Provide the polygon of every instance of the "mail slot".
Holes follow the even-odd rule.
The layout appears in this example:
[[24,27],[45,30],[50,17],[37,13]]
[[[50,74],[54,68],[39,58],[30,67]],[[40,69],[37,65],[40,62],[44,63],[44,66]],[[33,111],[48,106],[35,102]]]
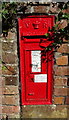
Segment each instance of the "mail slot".
[[21,18],[18,18],[19,39],[20,57],[20,71],[21,89],[21,95],[22,105],[33,105],[48,104],[52,104],[52,100],[53,76],[53,55],[52,50],[51,50],[47,52],[45,51],[44,47],[48,47],[53,41],[54,40],[48,41],[48,40],[45,36],[45,35],[48,31],[48,30],[52,28],[54,24],[54,16],[49,15],[45,15],[41,14],[43,15],[25,15]]

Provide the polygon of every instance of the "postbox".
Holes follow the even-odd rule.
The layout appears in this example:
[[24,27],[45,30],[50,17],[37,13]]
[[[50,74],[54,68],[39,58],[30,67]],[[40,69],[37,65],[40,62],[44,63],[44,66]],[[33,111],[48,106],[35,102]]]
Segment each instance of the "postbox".
[[[52,104],[52,99],[53,81],[53,61],[52,50],[47,52],[46,53],[44,48],[49,46],[52,42],[52,40],[50,41],[49,42],[45,36],[46,33],[48,33],[48,30],[52,28],[54,24],[54,17],[55,16],[42,14],[34,15],[30,14],[32,15],[24,15],[23,17],[19,18],[18,19],[19,38],[20,58],[20,71],[21,89],[21,95],[22,105],[33,105],[48,104]],[[48,59],[51,58],[51,60]]]

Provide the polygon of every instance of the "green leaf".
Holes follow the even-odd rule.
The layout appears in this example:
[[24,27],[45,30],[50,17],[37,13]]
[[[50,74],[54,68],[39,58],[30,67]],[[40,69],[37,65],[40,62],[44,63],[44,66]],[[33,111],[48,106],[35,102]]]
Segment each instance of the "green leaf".
[[3,10],[2,13],[4,14],[8,14],[8,10]]
[[60,29],[63,31],[64,31],[64,28]]
[[57,24],[53,27],[58,27],[58,24]]
[[3,32],[8,32],[8,30],[3,30]]
[[48,48],[45,49],[48,50]]
[[59,21],[57,17],[56,22],[58,22]]
[[6,67],[4,66],[2,66],[2,70],[6,70]]
[[62,40],[61,41],[60,39],[59,44],[62,44]]
[[63,18],[69,19],[69,14],[66,13],[62,15],[62,19]]
[[49,46],[49,50],[52,50],[51,46],[50,48]]
[[13,11],[14,14],[16,14],[16,11]]
[[45,36],[48,37],[49,37],[49,33],[46,33]]
[[57,44],[56,43],[52,43],[53,46]]

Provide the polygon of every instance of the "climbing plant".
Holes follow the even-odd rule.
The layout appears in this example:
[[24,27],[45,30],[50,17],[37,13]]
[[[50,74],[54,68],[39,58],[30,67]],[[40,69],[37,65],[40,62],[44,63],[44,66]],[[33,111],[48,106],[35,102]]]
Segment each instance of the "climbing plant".
[[[49,27],[48,33],[47,33],[44,35],[47,40],[49,41],[53,41],[54,42],[47,47],[44,47],[43,54],[43,55],[47,55],[46,54],[47,51],[51,51],[53,47],[54,49],[55,47],[55,51],[64,41],[65,38],[66,41],[69,40],[69,2],[63,3],[65,2],[61,2],[59,3],[58,4],[59,11],[58,14],[53,14],[56,16],[55,19],[55,21],[56,19],[55,24],[51,30]],[[2,28],[3,36],[6,37],[7,37],[9,29],[13,28],[13,26],[14,28],[16,24],[15,23],[15,19],[17,16],[17,12],[20,11],[20,12],[22,11],[24,15],[28,5],[33,6],[33,3],[24,5],[24,3],[12,2],[13,3],[7,2],[3,2],[2,7]],[[6,68],[8,69],[6,66],[4,61],[2,61],[2,63],[5,67]],[[56,3],[52,3],[53,7],[54,7]],[[51,14],[54,12],[50,11],[48,12]],[[39,4],[38,2],[36,5]],[[46,57],[45,58],[46,60]]]
[[64,3],[66,4],[62,3],[57,6],[60,8],[60,12],[58,14],[55,19],[56,19],[55,25],[54,25],[52,29],[49,29],[48,33],[45,34],[46,38],[50,41],[53,40],[53,43],[49,46],[46,48],[45,47],[46,51],[51,50],[54,46],[54,48],[58,48],[60,45],[61,44],[64,42],[65,39],[66,41],[69,40],[69,2],[66,3]]
[[[47,50],[45,51],[51,50],[52,47],[56,48],[59,47],[59,44],[62,44],[64,39],[69,40],[69,2],[63,3],[65,2],[62,2],[58,3],[59,12],[58,13],[56,16],[56,20],[55,24],[52,29],[49,29],[48,33],[45,34],[45,36],[49,41],[53,40],[54,41],[51,45],[44,49]],[[9,3],[8,1],[8,3],[4,2],[2,6],[2,24],[3,22],[2,27],[3,35],[6,36],[8,35],[8,30],[14,27],[12,26],[15,26],[15,19],[17,16],[17,10],[19,7],[19,11],[23,11],[21,12],[25,13],[26,8],[27,10],[28,2],[25,6],[24,3],[13,2]],[[53,7],[54,7],[56,3],[52,3]],[[51,14],[52,14],[51,10],[50,13]],[[34,4],[29,4],[32,5]]]
[[15,25],[15,21],[17,8],[18,3],[14,2],[10,3],[11,2],[3,2],[2,7],[2,29],[3,35],[4,37],[8,35],[8,30],[14,27]]

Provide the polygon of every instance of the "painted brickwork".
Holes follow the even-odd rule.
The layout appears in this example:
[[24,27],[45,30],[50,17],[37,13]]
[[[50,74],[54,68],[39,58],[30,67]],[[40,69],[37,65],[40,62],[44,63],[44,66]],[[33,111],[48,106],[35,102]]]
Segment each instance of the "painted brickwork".
[[[68,118],[68,113],[69,105],[68,107],[69,101],[69,87],[68,89],[69,83],[69,77],[68,79],[69,73],[69,63],[68,59],[69,49],[69,45],[67,40],[64,40],[64,43],[60,46],[56,52],[54,52],[55,59],[54,64],[54,68],[53,66],[54,72],[54,76],[53,93],[53,104],[51,105],[35,105],[25,106],[20,107],[20,102],[19,85],[19,72],[18,63],[19,61],[17,51],[17,33],[15,29],[14,28],[13,32],[9,32],[7,38],[5,38],[1,36],[0,39],[0,54],[2,61],[0,62],[0,99],[0,116],[6,118],[4,117],[8,116],[8,118],[21,118],[19,117],[26,118]],[[50,3],[50,6],[37,6],[31,7],[25,12],[32,12],[32,11],[36,13],[52,13],[54,14],[59,12],[59,9],[56,4],[53,8],[52,5],[52,3]],[[69,12],[69,10],[68,10],[64,12]],[[64,25],[68,23],[64,22]],[[60,26],[61,27],[62,27],[61,23]],[[3,64],[1,64],[2,63],[3,61]]]

